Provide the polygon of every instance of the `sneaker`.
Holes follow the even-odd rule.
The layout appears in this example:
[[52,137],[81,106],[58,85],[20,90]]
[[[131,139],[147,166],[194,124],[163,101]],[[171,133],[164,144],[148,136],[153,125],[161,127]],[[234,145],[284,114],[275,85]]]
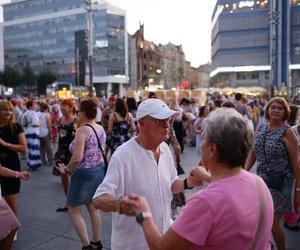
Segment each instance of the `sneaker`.
[[68,207],[64,206],[66,207],[58,207],[56,210],[56,212],[63,212],[68,211]]

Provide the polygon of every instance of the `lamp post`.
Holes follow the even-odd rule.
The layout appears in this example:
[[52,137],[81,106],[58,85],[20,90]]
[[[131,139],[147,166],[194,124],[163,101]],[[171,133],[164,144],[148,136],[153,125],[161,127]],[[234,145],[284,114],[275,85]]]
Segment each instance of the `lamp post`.
[[278,54],[276,49],[277,45],[277,39],[278,25],[280,21],[280,14],[277,10],[276,0],[271,0],[270,3],[270,11],[268,14],[268,21],[270,25],[270,67],[271,65],[270,74],[270,81],[271,93],[271,97],[273,97],[275,93],[275,89],[277,89],[278,73],[278,65],[277,67],[278,59]]
[[93,6],[92,0],[86,0],[85,2],[86,6],[85,9],[87,12],[87,21],[88,39],[88,52],[89,70],[89,85],[88,90],[89,88],[89,93],[92,94],[93,92],[93,23],[92,10],[93,12],[92,4]]

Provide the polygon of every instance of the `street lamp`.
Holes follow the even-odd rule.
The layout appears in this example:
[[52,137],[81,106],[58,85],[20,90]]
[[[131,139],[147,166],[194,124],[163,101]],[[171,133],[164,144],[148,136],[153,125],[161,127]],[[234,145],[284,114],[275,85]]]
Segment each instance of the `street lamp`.
[[276,1],[272,0],[270,4],[270,11],[268,14],[268,21],[270,25],[270,55],[269,53],[270,59],[270,63],[271,67],[270,72],[270,81],[271,93],[271,97],[273,97],[275,93],[275,89],[277,89],[278,73],[278,71],[276,63],[278,59],[277,58],[277,53],[276,49],[277,45],[277,28],[280,21],[280,14],[276,9]]
[[92,5],[96,3],[92,3],[92,0],[86,0],[85,3],[86,6],[85,9],[87,12],[87,21],[88,39],[88,52],[89,70],[89,93],[92,94],[93,92],[93,21],[92,12],[93,10]]

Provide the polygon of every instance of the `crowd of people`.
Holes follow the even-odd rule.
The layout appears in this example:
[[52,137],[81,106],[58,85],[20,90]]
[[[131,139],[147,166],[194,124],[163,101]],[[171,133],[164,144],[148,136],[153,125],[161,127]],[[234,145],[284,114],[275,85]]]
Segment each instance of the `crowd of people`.
[[[284,227],[298,232],[298,206],[300,202],[300,178],[299,159],[300,125],[297,106],[288,104],[284,98],[276,97],[270,100],[250,97],[237,93],[233,96],[208,96],[205,106],[199,106],[199,100],[184,98],[180,100],[171,100],[168,104],[156,97],[155,93],[150,93],[149,98],[137,103],[134,98],[120,98],[113,95],[109,98],[86,97],[79,100],[29,99],[18,99],[0,100],[0,181],[1,185],[0,208],[0,221],[5,219],[7,226],[0,229],[1,250],[11,249],[19,225],[17,210],[17,195],[20,191],[20,179],[27,180],[30,176],[30,171],[36,171],[43,166],[51,167],[53,175],[59,176],[67,202],[56,209],[57,213],[68,211],[74,228],[82,243],[82,249],[102,249],[101,232],[101,212],[112,212],[112,228],[111,243],[112,249],[175,249],[219,249],[262,249],[271,249],[271,234],[279,250],[285,249],[285,239],[280,220],[284,218]],[[195,154],[199,155],[198,167],[194,167],[185,179],[178,178],[184,171],[181,165],[181,156],[187,146],[195,148]],[[203,191],[196,194],[186,202],[184,190],[208,184]],[[92,236],[88,236],[87,225],[80,211],[83,204],[87,208],[92,228]],[[257,175],[248,173],[256,161]],[[26,171],[21,171],[21,159],[27,162]],[[186,206],[178,215],[176,209],[180,206]],[[136,216],[136,221],[130,217]]]

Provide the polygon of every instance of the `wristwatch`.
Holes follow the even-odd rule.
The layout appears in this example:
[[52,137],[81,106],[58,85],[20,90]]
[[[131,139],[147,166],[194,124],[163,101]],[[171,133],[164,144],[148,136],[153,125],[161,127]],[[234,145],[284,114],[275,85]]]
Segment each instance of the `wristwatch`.
[[152,216],[152,213],[150,212],[143,212],[141,213],[136,216],[136,219],[137,223],[141,224],[144,220],[144,219],[149,218],[153,217]]

